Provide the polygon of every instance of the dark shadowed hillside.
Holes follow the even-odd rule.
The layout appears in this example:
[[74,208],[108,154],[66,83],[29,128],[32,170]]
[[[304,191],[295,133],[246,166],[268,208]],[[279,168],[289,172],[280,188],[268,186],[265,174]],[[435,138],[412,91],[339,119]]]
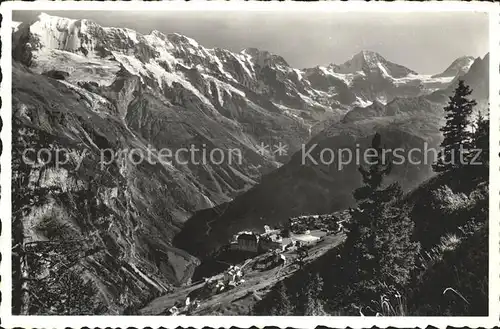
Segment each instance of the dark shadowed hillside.
[[[263,231],[265,225],[276,225],[293,216],[315,213],[325,213],[353,206],[354,201],[349,190],[359,185],[360,180],[355,161],[338,170],[338,160],[330,165],[321,163],[320,152],[324,149],[351,149],[354,158],[357,144],[362,152],[368,146],[374,133],[379,132],[387,143],[387,147],[408,150],[413,148],[424,149],[424,143],[428,143],[429,147],[436,146],[439,140],[436,133],[423,136],[418,135],[427,130],[431,132],[437,132],[436,122],[429,122],[419,121],[420,127],[405,121],[399,122],[393,118],[388,117],[370,121],[368,120],[350,124],[336,124],[312,139],[305,147],[305,152],[296,152],[288,163],[277,170],[263,177],[260,184],[236,198],[232,202],[199,212],[186,222],[180,234],[175,237],[174,244],[178,247],[184,249],[195,255],[203,257],[224,244],[237,232],[243,230],[252,230]],[[405,189],[410,189],[431,175],[430,165],[433,161],[429,159],[428,165],[397,165],[390,179],[400,180]],[[316,164],[307,157],[303,165],[302,158],[312,146],[313,150],[310,154]],[[415,162],[422,155],[415,153]]]

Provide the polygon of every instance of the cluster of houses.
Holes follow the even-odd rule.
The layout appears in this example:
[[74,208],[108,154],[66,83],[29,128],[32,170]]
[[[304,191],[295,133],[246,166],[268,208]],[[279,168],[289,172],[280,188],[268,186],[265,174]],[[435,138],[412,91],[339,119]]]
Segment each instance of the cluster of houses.
[[267,270],[274,267],[281,265],[284,265],[286,262],[286,256],[283,254],[275,250],[275,251],[265,255],[266,256],[261,259],[260,259],[254,264],[253,268],[257,270]]
[[189,314],[195,310],[200,306],[200,302],[197,300],[192,301],[191,302],[190,297],[187,297],[184,303],[180,302],[175,305],[169,309],[167,310],[167,314],[173,316],[183,315],[187,315]]
[[281,231],[277,229],[273,230],[266,225],[265,228],[265,233],[260,234],[252,232],[246,231],[240,232],[236,234],[233,240],[230,244],[230,250],[236,250],[245,251],[255,253],[263,253],[271,250],[282,249],[282,247],[284,240],[281,234]]
[[205,283],[198,295],[201,299],[229,290],[245,282],[243,278],[244,275],[242,267],[231,265],[222,275],[222,277],[216,276],[209,278],[205,278]]
[[212,279],[207,279],[205,287],[215,293],[219,293],[223,291],[228,289],[233,288],[244,282],[243,275],[244,275],[242,270],[239,266],[235,266],[231,265],[223,274],[222,278],[217,280]]
[[343,210],[332,214],[316,215],[307,215],[291,218],[288,220],[288,226],[284,229],[271,229],[268,225],[264,226],[265,233],[257,233],[249,231],[242,231],[235,235],[228,247],[229,250],[248,252],[256,254],[266,253],[270,251],[277,251],[281,252],[292,249],[317,243],[325,235],[338,233],[342,231],[343,227],[342,223],[350,219],[350,210]]
[[320,230],[326,232],[331,232],[335,233],[341,231],[343,227],[342,223],[350,219],[350,210],[342,210],[344,211],[339,211],[332,214],[314,215],[305,215],[292,218],[289,219],[289,225],[290,231],[296,234],[303,234],[311,230]]
[[[199,299],[203,300],[208,297],[231,289],[245,282],[243,268],[248,264],[253,262],[253,270],[268,270],[275,267],[300,260],[301,251],[307,253],[308,247],[323,239],[325,235],[342,231],[342,222],[350,220],[350,214],[348,210],[332,214],[320,215],[309,215],[290,218],[287,227],[283,229],[271,229],[268,225],[264,226],[264,233],[257,233],[249,231],[243,231],[236,234],[230,244],[226,247],[230,250],[248,252],[254,255],[262,254],[252,262],[250,257],[242,267],[232,265],[221,275],[217,275],[210,278],[205,278],[205,284],[195,292],[193,301],[188,297],[185,302],[177,304],[168,310],[169,315],[182,315],[189,314],[199,307]],[[297,254],[287,252],[296,250]]]
[[[253,262],[253,270],[267,270],[271,268],[300,260],[301,251],[307,253],[308,247],[323,239],[325,235],[339,233],[342,229],[342,222],[349,221],[351,213],[347,210],[325,215],[309,215],[290,218],[287,227],[283,229],[271,229],[268,225],[264,226],[264,233],[257,233],[249,231],[243,231],[236,234],[230,244],[226,247],[230,250],[248,252],[254,255],[262,254],[252,262],[250,257],[242,267],[231,265],[223,274],[209,278],[205,278],[205,283],[202,288],[196,291],[196,299],[191,303],[188,297],[184,305],[176,305],[169,310],[170,315],[179,315],[188,314],[199,307],[198,299],[204,299],[208,297],[231,289],[245,282],[243,268],[248,264]],[[296,256],[285,252],[297,250]]]

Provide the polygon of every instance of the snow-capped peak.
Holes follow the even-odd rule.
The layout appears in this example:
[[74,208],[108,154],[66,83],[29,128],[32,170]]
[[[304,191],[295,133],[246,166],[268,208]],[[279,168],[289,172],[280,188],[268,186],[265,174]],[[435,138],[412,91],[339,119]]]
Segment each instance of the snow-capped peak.
[[434,78],[447,77],[453,77],[467,73],[470,68],[472,65],[475,59],[473,56],[462,56],[453,61],[449,67],[447,68],[441,73],[433,76]]
[[171,42],[176,43],[187,44],[193,47],[197,48],[200,46],[197,41],[184,35],[182,35],[178,33],[169,33],[167,36],[167,37]]
[[336,71],[339,73],[353,73],[361,71],[370,71],[376,68],[381,64],[385,63],[385,59],[379,54],[375,52],[371,51],[364,50],[354,55],[350,60],[349,60],[340,65],[338,65]]
[[37,48],[54,49],[68,51],[78,53],[82,53],[86,55],[99,49],[108,48],[123,49],[128,47],[132,44],[138,43],[136,32],[130,29],[124,28],[104,28],[91,20],[83,19],[79,20],[49,15],[41,12],[36,21],[29,26],[29,32],[37,38]]
[[284,58],[278,55],[272,53],[266,50],[261,50],[256,48],[250,47],[252,48],[247,48],[243,49],[240,53],[250,59],[253,63],[262,67],[264,66],[271,65],[271,66],[276,65],[282,66],[289,67],[289,65]]
[[364,50],[353,56],[354,57],[359,57],[363,59],[365,63],[366,63],[370,66],[373,66],[386,61],[380,54],[372,51],[366,50]]
[[417,73],[403,66],[387,61],[383,56],[376,52],[367,50],[363,50],[352,57],[351,59],[340,65],[335,66],[335,72],[345,74],[362,72],[368,75],[376,74],[388,78],[394,78],[396,79],[408,76],[410,74],[417,74]]
[[72,23],[76,22],[76,19],[72,19],[64,17],[55,16],[46,14],[46,13],[41,12],[37,17],[39,22],[46,25],[52,25],[65,24]]
[[149,35],[157,37],[161,39],[165,39],[166,37],[166,35],[160,31],[159,31],[155,29],[153,30],[149,33]]

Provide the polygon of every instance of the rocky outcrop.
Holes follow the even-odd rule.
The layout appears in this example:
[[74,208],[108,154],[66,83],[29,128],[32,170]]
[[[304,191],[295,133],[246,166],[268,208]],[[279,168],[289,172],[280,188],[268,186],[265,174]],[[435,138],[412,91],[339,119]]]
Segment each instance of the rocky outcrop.
[[50,70],[42,73],[44,75],[54,79],[60,80],[64,80],[69,77],[69,73],[64,71],[56,70]]

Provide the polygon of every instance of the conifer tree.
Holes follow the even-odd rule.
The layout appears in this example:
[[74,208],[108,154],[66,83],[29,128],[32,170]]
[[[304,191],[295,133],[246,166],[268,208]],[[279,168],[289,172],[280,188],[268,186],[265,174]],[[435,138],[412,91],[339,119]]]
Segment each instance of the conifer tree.
[[326,315],[324,310],[323,303],[321,296],[323,288],[323,280],[319,274],[320,273],[315,273],[317,274],[313,275],[306,286],[305,297],[306,302],[304,315],[309,316],[321,316]]
[[384,156],[383,148],[381,146],[381,136],[377,133],[374,137],[372,143],[373,156],[367,170],[361,165],[359,169],[364,185],[354,191],[354,196],[358,203],[358,208],[352,211],[352,218],[348,226],[347,238],[342,257],[346,263],[344,272],[361,302],[366,301],[364,297],[371,298],[380,293],[381,287],[386,285],[400,287],[406,284],[410,276],[410,271],[413,267],[415,257],[419,250],[419,244],[412,241],[411,236],[413,228],[413,222],[409,219],[407,210],[398,205],[402,195],[402,189],[397,182],[384,187],[383,183],[384,177],[391,173],[392,165],[390,159]]
[[270,311],[271,315],[286,316],[293,315],[293,306],[290,299],[286,286],[283,281],[280,281],[278,285],[277,293],[276,297],[273,302],[274,304]]
[[[475,172],[482,178],[488,177],[489,171],[489,135],[490,131],[489,127],[490,123],[489,117],[485,117],[480,112],[475,123],[475,130],[473,134],[473,142],[474,154],[471,154],[471,164],[474,165]],[[478,152],[476,157],[476,152]]]
[[464,80],[459,80],[459,83],[455,91],[454,95],[449,98],[449,103],[444,109],[446,113],[446,124],[440,130],[444,134],[444,139],[441,144],[442,150],[436,162],[433,166],[434,172],[443,172],[455,169],[462,168],[466,163],[469,156],[467,150],[471,148],[472,134],[468,129],[470,126],[470,116],[477,101],[468,98],[472,92],[469,86],[465,85]]
[[317,316],[326,315],[323,304],[322,295],[324,283],[322,278],[318,272],[314,274],[310,273],[302,272],[304,276],[304,281],[306,282],[298,293],[296,300],[297,300],[297,314],[300,315],[313,316]]

